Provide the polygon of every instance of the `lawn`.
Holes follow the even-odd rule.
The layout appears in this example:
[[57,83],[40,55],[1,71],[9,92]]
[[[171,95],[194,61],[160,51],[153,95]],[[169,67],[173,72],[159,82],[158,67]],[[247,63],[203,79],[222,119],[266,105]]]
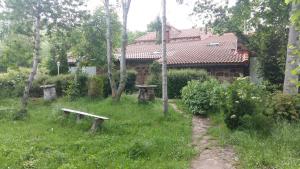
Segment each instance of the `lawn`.
[[[191,118],[179,114],[170,109],[170,118],[164,119],[161,109],[162,105],[158,102],[147,104],[138,104],[136,99],[132,96],[124,96],[119,104],[113,103],[111,99],[99,100],[92,100],[85,98],[72,102],[67,102],[64,98],[51,103],[43,101],[39,99],[30,101],[29,109],[30,117],[23,121],[12,121],[2,112],[0,116],[0,168],[7,169],[5,168],[16,169],[22,168],[29,169],[87,169],[106,168],[116,169],[120,168],[125,169],[143,168],[144,169],[179,169],[188,168],[190,161],[196,153],[191,145]],[[59,110],[63,107],[71,108],[109,117],[111,119],[105,122],[102,128],[95,133],[89,132],[92,119],[84,119],[81,123],[77,123],[74,115],[66,119]],[[0,107],[17,107],[19,99],[7,99],[5,100],[0,100]]]

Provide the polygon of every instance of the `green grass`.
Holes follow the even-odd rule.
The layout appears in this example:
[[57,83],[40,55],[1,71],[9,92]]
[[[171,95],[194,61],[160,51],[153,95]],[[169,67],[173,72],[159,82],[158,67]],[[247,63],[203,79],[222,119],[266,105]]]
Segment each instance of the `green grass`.
[[270,133],[268,134],[253,130],[243,130],[231,131],[225,126],[224,119],[222,114],[216,114],[211,116],[211,118],[214,126],[209,129],[209,133],[219,140],[221,145],[233,145],[239,157],[240,168],[243,169],[300,169],[300,123],[291,124],[283,122],[275,125],[272,129]]
[[[136,169],[179,169],[188,168],[189,164],[195,153],[191,144],[191,118],[187,118],[180,114],[170,110],[170,118],[164,119],[161,109],[162,105],[158,102],[147,104],[138,104],[135,97],[129,96],[122,97],[121,104],[112,103],[111,99],[94,101],[89,99],[83,99],[73,102],[68,102],[64,99],[60,99],[52,103],[48,103],[38,99],[30,102],[29,109],[30,117],[23,121],[16,121],[8,120],[7,116],[0,116],[0,169],[17,169],[21,168],[32,169],[94,169],[98,168],[109,169]],[[109,117],[111,119],[105,122],[102,128],[97,133],[89,133],[92,119],[85,119],[77,125],[74,114],[67,119],[62,116],[62,112],[58,111],[63,107],[76,109],[93,113]],[[19,99],[10,99],[8,100],[0,100],[0,107],[17,107]]]

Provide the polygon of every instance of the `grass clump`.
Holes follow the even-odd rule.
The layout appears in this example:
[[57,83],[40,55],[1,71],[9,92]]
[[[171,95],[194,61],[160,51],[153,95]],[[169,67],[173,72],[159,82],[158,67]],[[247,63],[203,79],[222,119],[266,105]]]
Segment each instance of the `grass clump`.
[[243,129],[243,128],[236,130],[231,130],[227,128],[223,120],[224,116],[223,114],[212,114],[213,127],[209,129],[209,133],[219,140],[222,145],[233,145],[239,156],[240,168],[251,169],[266,169],[270,168],[283,169],[296,169],[300,168],[300,123],[279,122],[271,128],[267,134],[264,130],[261,131],[256,128],[254,124],[252,128]]

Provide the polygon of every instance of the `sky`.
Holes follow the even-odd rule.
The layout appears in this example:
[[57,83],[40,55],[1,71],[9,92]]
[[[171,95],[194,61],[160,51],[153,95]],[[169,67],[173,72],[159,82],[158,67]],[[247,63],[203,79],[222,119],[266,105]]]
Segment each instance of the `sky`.
[[[132,0],[130,9],[128,17],[128,29],[131,31],[146,31],[147,25],[152,21],[158,16],[160,15],[161,11],[161,0]],[[199,26],[199,21],[197,18],[190,16],[193,9],[193,5],[196,0],[185,0],[182,5],[176,3],[176,0],[166,0],[167,6],[167,22],[171,25],[179,29],[186,29],[191,28],[194,26]],[[88,0],[88,9],[93,10],[97,7],[102,6],[102,0]],[[229,5],[231,6],[235,4],[236,0],[229,0]],[[215,0],[220,2],[224,2],[226,0]]]

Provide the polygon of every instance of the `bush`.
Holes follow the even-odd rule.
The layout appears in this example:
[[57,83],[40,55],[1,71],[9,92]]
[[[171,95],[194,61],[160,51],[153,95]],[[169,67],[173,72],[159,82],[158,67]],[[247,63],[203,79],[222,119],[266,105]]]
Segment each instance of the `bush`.
[[58,96],[62,96],[66,93],[65,92],[72,81],[74,81],[74,76],[75,78],[74,74],[64,74],[66,75],[61,74],[63,75],[54,76],[50,76],[49,79],[48,79],[43,83],[48,84],[54,84],[56,88],[56,92]]
[[269,109],[268,114],[275,118],[276,120],[283,119],[290,121],[294,121],[299,119],[300,115],[300,113],[298,107],[297,107],[299,102],[298,101],[298,97],[286,94],[281,93],[283,92],[278,92],[274,94],[273,94],[271,98],[271,101],[269,105]]
[[94,76],[89,79],[88,88],[88,96],[92,98],[103,97],[104,85],[104,78],[101,76]]
[[42,85],[46,85],[46,81],[51,78],[50,76],[46,75],[42,75],[40,76],[36,79],[33,82],[32,86],[30,90],[30,96],[33,97],[42,97],[43,95],[43,89],[41,87]]
[[77,99],[79,96],[80,98],[80,94],[79,85],[78,81],[72,80],[74,81],[70,81],[67,86],[65,90],[64,91],[65,95],[69,101],[73,101]]
[[[209,79],[208,75],[205,71],[201,70],[191,69],[187,69],[177,70],[173,69],[168,71],[168,97],[171,98],[180,98],[181,96],[181,91],[183,87],[187,85],[188,81],[194,80],[198,80],[202,82]],[[162,84],[161,75],[156,75],[158,74],[150,72],[152,73],[147,83],[150,84],[159,86],[155,89],[156,95],[157,96],[161,97],[162,95]]]
[[[135,84],[136,80],[137,72],[133,70],[128,70],[127,73],[127,79],[125,87],[125,92],[128,93],[132,93],[136,91],[137,91]],[[111,89],[109,80],[107,76],[105,76],[104,79],[104,97],[107,97],[111,95]],[[113,78],[115,79],[117,86],[119,82],[119,76],[120,76],[119,72],[113,74]]]
[[128,93],[132,93],[138,90],[136,88],[135,86],[136,82],[135,84],[136,80],[137,72],[133,70],[129,70],[128,72],[127,70],[127,79],[125,88],[125,92]]
[[30,70],[28,69],[20,69],[18,70],[8,70],[8,72],[6,73],[0,74],[0,96],[1,98],[10,97],[18,97],[22,95],[23,93],[25,81],[27,80]]
[[183,88],[182,91],[182,98],[183,102],[187,105],[188,109],[195,115],[206,115],[210,112],[215,112],[213,111],[219,112],[224,101],[222,100],[224,97],[224,89],[222,85],[218,81],[214,79],[210,79],[210,80],[202,82],[200,81],[195,81],[195,80],[188,82],[188,85]]
[[86,74],[80,73],[79,75],[78,73],[77,81],[78,79],[79,94],[81,96],[86,96],[88,92],[88,84],[89,78]]
[[[4,98],[5,97],[18,97],[22,96],[24,89],[25,83],[28,78],[30,71],[29,69],[22,69],[18,70],[10,70],[6,73],[0,74],[0,97]],[[68,74],[56,76],[51,76],[39,73],[37,77],[33,82],[32,86],[30,90],[30,96],[33,97],[42,97],[43,95],[43,90],[40,86],[48,84],[54,84],[56,88],[56,92],[58,96],[62,96],[66,93],[63,92],[67,90],[67,88],[74,79],[75,78],[74,74]],[[86,96],[87,94],[87,87],[88,77],[84,74],[79,74],[78,77],[78,90],[79,96]]]
[[258,114],[263,114],[266,108],[265,103],[264,105],[263,101],[267,100],[268,92],[266,91],[266,87],[263,85],[257,85],[250,82],[249,78],[239,78],[235,81],[228,87],[226,100],[227,100],[225,115],[225,122],[227,126],[231,129],[235,129],[242,125],[243,124],[241,119],[246,115],[252,116]]

